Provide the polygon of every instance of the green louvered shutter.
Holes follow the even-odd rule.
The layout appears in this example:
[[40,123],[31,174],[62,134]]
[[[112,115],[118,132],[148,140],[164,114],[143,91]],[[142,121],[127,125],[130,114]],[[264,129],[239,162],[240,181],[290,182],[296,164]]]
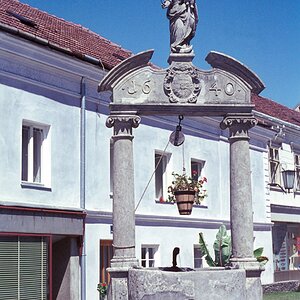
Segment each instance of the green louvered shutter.
[[46,238],[42,237],[0,237],[0,299],[11,300],[47,300],[48,267],[48,243]]
[[16,300],[18,296],[18,237],[4,237],[0,236],[0,299],[11,300]]
[[45,253],[44,240],[43,238],[29,237],[20,237],[20,300],[35,300],[39,299],[43,300],[47,300],[47,290],[45,286],[45,278],[47,278],[47,262],[45,265],[45,257],[47,257],[47,253]]

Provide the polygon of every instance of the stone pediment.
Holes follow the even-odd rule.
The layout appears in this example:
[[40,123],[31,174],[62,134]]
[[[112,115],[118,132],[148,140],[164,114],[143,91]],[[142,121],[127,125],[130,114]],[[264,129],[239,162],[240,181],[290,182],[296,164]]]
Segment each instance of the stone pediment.
[[[251,92],[257,92],[260,81],[256,75],[239,62],[227,56],[214,52],[208,55],[207,60],[212,62],[213,69],[208,71],[201,70],[195,67],[191,62],[193,57],[191,55],[176,57],[172,57],[171,64],[167,69],[156,69],[148,65],[153,53],[153,50],[149,50],[128,58],[109,72],[99,85],[99,91],[103,91],[108,90],[112,91],[112,97],[111,110],[136,111],[150,114],[154,112],[164,114],[170,114],[170,112],[179,111],[183,105],[190,114],[201,115],[225,115],[228,111],[251,112],[253,106],[251,103]],[[218,68],[214,67],[216,64]]]

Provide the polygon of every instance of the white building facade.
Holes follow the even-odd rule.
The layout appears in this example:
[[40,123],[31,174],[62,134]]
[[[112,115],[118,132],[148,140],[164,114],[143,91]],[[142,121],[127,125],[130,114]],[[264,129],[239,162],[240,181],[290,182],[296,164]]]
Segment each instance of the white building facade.
[[[50,46],[24,34],[26,26],[21,33],[1,17],[0,46],[0,93],[1,121],[0,152],[2,160],[0,167],[0,260],[9,261],[6,269],[0,270],[0,295],[30,293],[36,299],[98,299],[97,283],[110,281],[106,270],[113,253],[112,194],[111,165],[112,151],[111,140],[112,130],[104,126],[109,112],[110,93],[97,94],[97,85],[108,71],[96,59],[87,55],[79,58],[71,55],[63,48]],[[171,266],[173,247],[180,247],[179,266],[195,268],[206,266],[199,249],[199,233],[203,232],[205,239],[212,254],[212,246],[220,225],[225,224],[230,230],[229,179],[229,153],[228,132],[220,129],[220,118],[193,118],[186,116],[182,122],[185,139],[183,146],[176,147],[168,143],[170,135],[178,123],[177,118],[149,116],[142,118],[142,123],[134,132],[135,195],[136,199],[136,256],[143,267]],[[259,112],[254,112],[257,117],[268,122],[268,126],[259,125],[250,130],[250,146],[255,248],[264,247],[264,255],[271,259],[262,275],[263,284],[274,281],[274,271],[284,267],[272,263],[273,253],[276,261],[283,258],[283,239],[287,245],[290,238],[297,238],[299,201],[300,163],[299,127]],[[200,205],[194,206],[192,216],[179,216],[176,204],[167,202],[167,189],[173,178],[172,172],[182,172],[183,167],[191,175],[193,170],[208,180],[205,186],[208,195]],[[283,193],[281,189],[270,185],[270,152],[274,147],[279,150],[280,164],[285,163],[297,170],[296,182],[292,193]],[[22,272],[36,274],[25,283],[17,278]],[[288,252],[284,271],[292,265],[289,256],[295,253]],[[286,133],[284,137],[279,136],[282,123]],[[280,174],[274,182],[282,186]],[[25,288],[34,283],[38,286],[31,289]],[[11,289],[7,289],[8,282],[13,282]]]

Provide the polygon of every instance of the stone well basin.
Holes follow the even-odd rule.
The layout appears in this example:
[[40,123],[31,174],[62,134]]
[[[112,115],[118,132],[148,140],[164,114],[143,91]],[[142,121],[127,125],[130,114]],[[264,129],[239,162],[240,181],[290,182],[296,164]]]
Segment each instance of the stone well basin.
[[179,272],[165,271],[155,268],[130,269],[128,278],[129,292],[129,299],[134,300],[200,300],[243,300],[247,299],[246,286],[246,274],[244,269],[225,270],[222,268],[199,269],[191,272]]

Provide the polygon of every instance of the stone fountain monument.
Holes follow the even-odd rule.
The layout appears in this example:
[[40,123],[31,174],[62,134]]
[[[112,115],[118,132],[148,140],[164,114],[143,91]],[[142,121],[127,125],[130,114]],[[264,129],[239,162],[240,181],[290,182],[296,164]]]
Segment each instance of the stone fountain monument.
[[[190,43],[195,34],[198,20],[198,14],[195,0],[165,0],[162,5],[167,11],[167,16],[170,21],[170,47],[171,51],[168,61],[170,65],[167,69],[153,69],[149,63],[153,53],[152,49],[126,59],[110,71],[99,84],[99,91],[112,91],[112,101],[110,105],[110,112],[106,125],[113,128],[113,179],[114,183],[113,198],[113,239],[114,253],[109,270],[111,277],[108,299],[136,300],[187,299],[238,299],[257,300],[262,299],[260,276],[262,269],[253,256],[253,230],[249,140],[248,131],[258,123],[252,112],[254,106],[251,102],[251,93],[259,94],[265,87],[260,79],[244,65],[229,56],[216,52],[210,52],[205,59],[213,68],[208,71],[200,70],[192,64],[194,52]],[[138,128],[142,115],[222,116],[221,129],[229,129],[230,157],[230,214],[232,245],[231,270],[213,269],[182,273],[139,268],[135,252],[135,199],[134,195],[133,128]]]

